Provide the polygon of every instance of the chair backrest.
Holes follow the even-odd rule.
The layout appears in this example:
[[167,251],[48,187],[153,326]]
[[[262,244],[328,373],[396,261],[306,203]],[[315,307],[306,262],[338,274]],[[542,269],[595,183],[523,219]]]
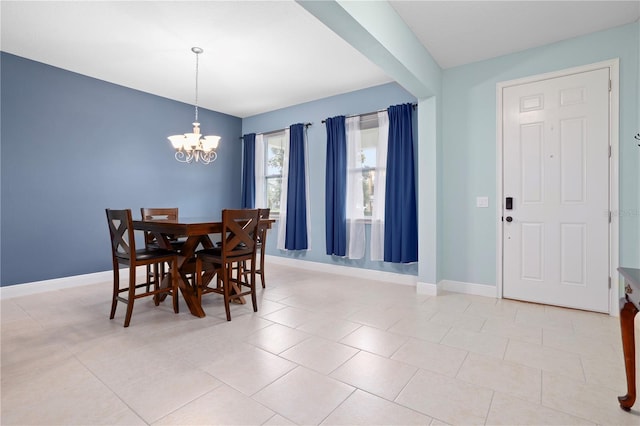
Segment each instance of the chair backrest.
[[255,252],[258,235],[259,214],[257,209],[224,209],[222,212],[222,234],[221,248],[223,257],[247,255]]
[[258,209],[260,219],[269,219],[270,213],[270,208],[260,208],[262,209]]
[[[142,220],[167,221],[177,221],[179,209],[177,208],[141,208],[141,214]],[[145,231],[144,237],[145,239],[145,245],[154,244],[156,240],[153,234]]]
[[[258,236],[258,243],[261,245],[266,238],[267,228],[267,226],[261,226],[259,227]],[[260,219],[269,219],[270,215],[270,208],[261,208],[263,209],[258,209]]]
[[117,210],[106,209],[106,214],[109,228],[112,250],[114,261],[118,258],[123,259],[131,259],[132,253],[135,255],[135,240],[131,209]]

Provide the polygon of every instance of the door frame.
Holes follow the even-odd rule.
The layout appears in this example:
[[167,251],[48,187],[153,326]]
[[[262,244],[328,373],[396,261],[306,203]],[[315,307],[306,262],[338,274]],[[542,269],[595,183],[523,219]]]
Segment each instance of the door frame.
[[503,185],[503,90],[509,87],[606,68],[610,70],[610,83],[609,104],[610,108],[609,125],[609,135],[611,155],[609,161],[609,210],[610,214],[609,233],[609,275],[610,279],[609,302],[609,316],[619,316],[618,308],[620,288],[619,277],[617,270],[619,254],[619,132],[619,57],[610,60],[507,81],[496,83],[497,131],[496,147],[497,151],[496,206],[497,218],[496,284],[497,298],[503,298],[503,224],[502,219],[504,194]]

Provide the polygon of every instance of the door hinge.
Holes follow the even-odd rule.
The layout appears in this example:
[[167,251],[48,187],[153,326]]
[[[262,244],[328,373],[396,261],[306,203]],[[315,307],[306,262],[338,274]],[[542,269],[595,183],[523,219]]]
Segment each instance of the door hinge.
[[613,91],[612,90],[612,81],[610,78],[609,83],[609,92]]
[[610,144],[608,149],[609,153],[609,158],[611,158],[612,154],[612,147]]
[[611,277],[608,277],[608,287],[610,290],[612,285],[612,281]]
[[610,210],[608,213],[609,224],[610,223],[612,222],[612,214]]

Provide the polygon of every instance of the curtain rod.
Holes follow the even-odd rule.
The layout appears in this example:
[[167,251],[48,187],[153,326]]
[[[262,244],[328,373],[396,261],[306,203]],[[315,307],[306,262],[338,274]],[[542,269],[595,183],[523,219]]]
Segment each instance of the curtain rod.
[[[383,109],[381,110],[373,111],[365,113],[356,114],[352,114],[344,117],[349,118],[359,116],[364,116],[374,114],[381,112],[387,111],[387,109]],[[415,109],[417,105],[417,103],[412,103],[413,110],[414,109]],[[322,120],[321,123],[324,124],[326,123],[326,120]]]
[[[284,128],[270,131],[266,132],[256,132],[256,135],[261,134],[267,134],[280,132],[284,131],[290,127],[286,127],[288,128]],[[312,125],[314,123],[309,122],[308,123],[304,123],[305,129]],[[240,136],[239,138],[241,141],[244,137],[245,136]]]

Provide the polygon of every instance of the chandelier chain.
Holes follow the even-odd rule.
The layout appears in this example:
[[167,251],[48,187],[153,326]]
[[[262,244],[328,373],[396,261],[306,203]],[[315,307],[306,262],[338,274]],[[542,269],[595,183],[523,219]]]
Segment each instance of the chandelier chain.
[[199,53],[196,53],[196,63],[195,84],[195,122],[198,122],[198,84],[199,64]]

